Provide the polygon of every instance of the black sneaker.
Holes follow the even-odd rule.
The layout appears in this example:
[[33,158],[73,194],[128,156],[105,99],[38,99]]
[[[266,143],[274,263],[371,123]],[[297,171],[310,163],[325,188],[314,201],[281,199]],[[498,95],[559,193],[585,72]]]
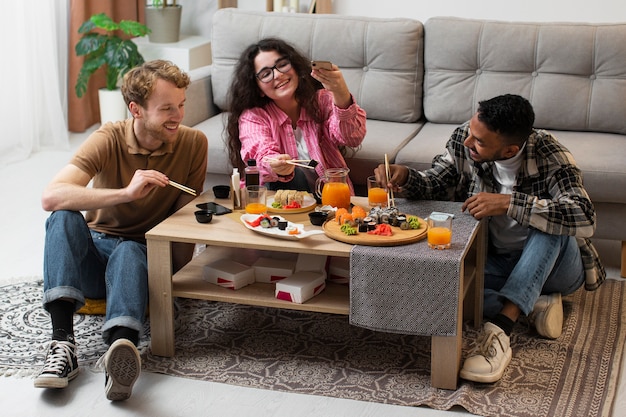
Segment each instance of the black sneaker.
[[79,371],[76,353],[76,347],[73,336],[67,341],[52,340],[49,345],[45,363],[41,371],[34,381],[34,386],[38,388],[64,388],[68,386],[69,382],[76,377]]
[[141,360],[140,355],[134,343],[126,339],[117,339],[109,348],[107,352],[103,357],[105,372],[105,391],[107,399],[114,401],[120,401],[128,399],[131,395],[133,386],[139,375],[141,370]]

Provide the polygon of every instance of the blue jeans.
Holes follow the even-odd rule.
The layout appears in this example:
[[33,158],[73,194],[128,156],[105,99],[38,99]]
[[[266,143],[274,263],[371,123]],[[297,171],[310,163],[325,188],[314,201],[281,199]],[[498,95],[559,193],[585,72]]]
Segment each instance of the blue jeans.
[[497,254],[491,249],[487,256],[485,271],[484,316],[488,318],[492,318],[501,311],[505,300],[509,300],[519,307],[526,316],[532,312],[534,305],[541,294],[559,293],[566,295],[576,291],[584,282],[584,269],[576,238],[569,236],[550,235],[531,228],[523,250],[504,254]]
[[82,214],[74,211],[57,211],[52,213],[46,222],[46,233],[44,253],[44,309],[49,302],[62,298],[75,300],[76,311],[83,306],[86,298],[100,299],[107,298],[106,319],[103,329],[103,339],[108,343],[110,330],[118,325],[137,330],[141,336],[148,298],[147,263],[146,244],[90,230]]

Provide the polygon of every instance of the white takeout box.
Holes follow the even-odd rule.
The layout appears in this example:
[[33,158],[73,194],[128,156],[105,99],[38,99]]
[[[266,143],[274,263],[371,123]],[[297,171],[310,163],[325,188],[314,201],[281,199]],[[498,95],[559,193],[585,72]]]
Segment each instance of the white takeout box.
[[254,268],[256,282],[269,283],[273,283],[286,278],[292,275],[296,264],[295,260],[281,259],[261,257],[251,266]]
[[247,265],[236,262],[229,259],[220,259],[204,266],[203,271],[203,279],[211,283],[230,289],[236,290],[255,282],[255,274],[254,269]]
[[345,257],[338,257],[332,256],[329,263],[328,274],[328,281],[339,284],[349,284],[350,274],[350,259]]
[[297,272],[293,275],[276,283],[275,297],[278,299],[301,304],[319,294],[325,288],[326,272],[321,272],[305,271],[303,272]]

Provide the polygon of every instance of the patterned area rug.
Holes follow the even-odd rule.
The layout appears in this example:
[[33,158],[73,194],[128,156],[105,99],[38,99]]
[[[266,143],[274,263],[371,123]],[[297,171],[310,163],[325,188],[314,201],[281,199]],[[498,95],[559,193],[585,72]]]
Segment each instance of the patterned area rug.
[[[564,300],[566,320],[563,336],[554,341],[538,338],[533,329],[518,324],[512,337],[513,359],[502,380],[494,384],[478,384],[462,381],[455,392],[430,388],[430,342],[428,338],[374,332],[349,325],[347,316],[340,316],[181,299],[176,301],[176,358],[164,358],[151,355],[144,339],[143,367],[145,371],[242,386],[410,406],[422,405],[445,411],[458,404],[473,413],[486,416],[609,416],[613,404],[626,336],[625,319],[626,282],[610,280],[596,292],[579,291]],[[40,281],[0,287],[0,375],[34,375],[43,362],[49,334],[49,318],[40,305],[42,286]],[[104,317],[76,315],[75,319],[80,365],[91,366],[106,351],[99,334]],[[466,326],[463,350],[465,355],[477,333],[473,328]]]

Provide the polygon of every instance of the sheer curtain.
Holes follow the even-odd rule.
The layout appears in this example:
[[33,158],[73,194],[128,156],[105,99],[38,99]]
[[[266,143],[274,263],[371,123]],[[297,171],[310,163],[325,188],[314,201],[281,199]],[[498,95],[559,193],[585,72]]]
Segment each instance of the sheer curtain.
[[2,1],[4,21],[0,27],[0,50],[2,54],[2,63],[0,67],[0,80],[2,80],[2,94],[0,100],[0,118],[2,129],[0,136],[0,168],[8,163],[25,159],[33,152],[50,149],[67,149],[69,145],[66,117],[67,101],[66,97],[67,81],[67,0],[21,0],[17,1]]

